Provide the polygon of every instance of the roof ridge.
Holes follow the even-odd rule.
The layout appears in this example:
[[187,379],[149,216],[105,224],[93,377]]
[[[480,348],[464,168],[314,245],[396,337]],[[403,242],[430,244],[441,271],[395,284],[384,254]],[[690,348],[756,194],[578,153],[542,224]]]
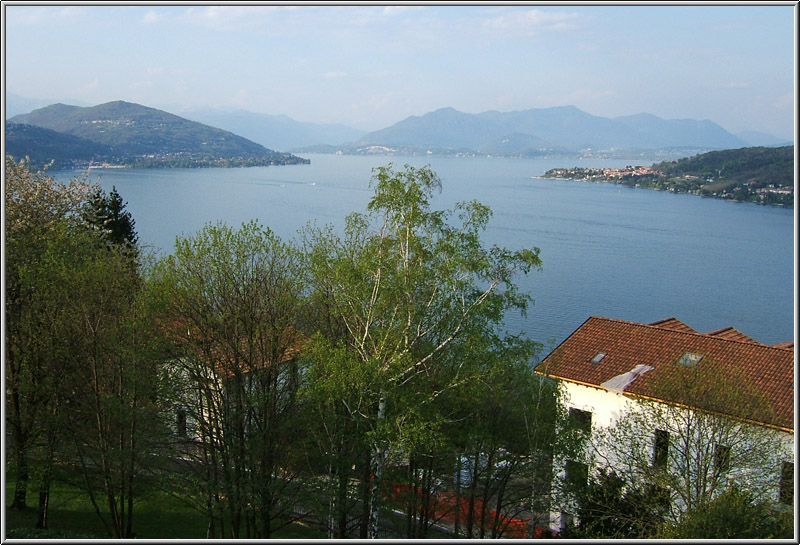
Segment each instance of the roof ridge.
[[[696,331],[686,331],[656,326],[648,324],[599,316],[590,316],[590,319],[593,318],[630,325],[638,326],[663,331],[688,335],[721,341],[733,342],[749,346],[756,346],[785,351],[790,351],[794,349],[777,347],[773,345],[762,343],[753,339],[753,341],[746,341],[709,335],[705,333],[701,333]],[[747,334],[737,330],[744,335]],[[733,326],[727,326],[734,329]]]

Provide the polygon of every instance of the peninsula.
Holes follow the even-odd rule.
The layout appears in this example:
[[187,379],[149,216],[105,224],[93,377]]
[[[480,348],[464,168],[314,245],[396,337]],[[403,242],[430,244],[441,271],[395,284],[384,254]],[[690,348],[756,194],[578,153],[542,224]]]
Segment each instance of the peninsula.
[[782,206],[793,206],[794,178],[794,146],[775,147],[756,147],[715,151],[673,161],[665,161],[648,166],[627,166],[623,168],[557,168],[548,170],[541,178],[613,183],[678,193],[686,193],[741,202],[749,202]]

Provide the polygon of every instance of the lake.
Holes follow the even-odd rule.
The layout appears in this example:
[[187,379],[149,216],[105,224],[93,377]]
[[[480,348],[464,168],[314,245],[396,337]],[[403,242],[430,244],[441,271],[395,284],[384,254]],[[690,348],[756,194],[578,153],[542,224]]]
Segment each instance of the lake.
[[[254,218],[284,238],[292,238],[310,220],[342,227],[346,213],[364,210],[372,194],[369,184],[372,168],[392,162],[397,166],[430,164],[442,180],[443,189],[434,202],[435,208],[451,208],[455,202],[477,199],[495,212],[484,240],[511,248],[540,247],[543,269],[518,280],[535,301],[526,316],[509,315],[505,327],[512,333],[522,332],[550,348],[563,340],[592,315],[646,323],[673,316],[701,333],[730,325],[760,342],[772,344],[794,339],[794,210],[739,203],[609,184],[532,178],[554,167],[650,165],[655,161],[568,160],[540,159],[302,155],[311,159],[310,165],[228,169],[93,169],[90,177],[108,191],[115,185],[135,219],[140,241],[162,252],[171,252],[176,236],[192,234],[209,222],[223,221],[235,226]],[[49,172],[64,181],[76,172]]]

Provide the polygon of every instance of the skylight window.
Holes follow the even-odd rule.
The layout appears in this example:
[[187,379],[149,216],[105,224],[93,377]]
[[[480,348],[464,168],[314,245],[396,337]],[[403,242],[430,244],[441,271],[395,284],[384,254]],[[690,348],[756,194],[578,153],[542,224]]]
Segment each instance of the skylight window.
[[595,364],[599,364],[605,357],[608,354],[605,352],[599,352],[592,358],[591,362]]
[[677,363],[684,366],[691,367],[695,366],[703,359],[703,355],[701,354],[690,352],[686,352],[679,358]]

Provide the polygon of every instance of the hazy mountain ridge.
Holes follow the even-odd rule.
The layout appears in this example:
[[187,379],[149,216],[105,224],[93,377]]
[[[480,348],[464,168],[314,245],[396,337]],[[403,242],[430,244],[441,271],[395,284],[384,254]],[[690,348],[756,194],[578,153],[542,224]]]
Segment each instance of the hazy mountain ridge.
[[[94,160],[121,164],[141,166],[217,166],[287,164],[307,161],[289,154],[276,152],[235,134],[149,107],[122,101],[115,101],[91,107],[83,107],[54,104],[10,119],[8,123],[23,123],[94,142],[98,144]],[[29,150],[27,154],[33,159],[47,161],[53,157],[41,156],[44,148],[38,147]]]
[[356,140],[367,132],[340,124],[322,124],[297,121],[285,115],[273,115],[239,110],[229,111],[218,109],[195,109],[182,112],[183,117],[226,130],[249,139],[271,149],[286,151],[316,145],[335,145]]
[[[118,101],[90,107],[54,104],[11,118],[9,122],[29,124],[97,142],[110,148],[97,151],[101,158],[116,154],[143,156],[166,153],[202,156],[211,148],[218,157],[251,157],[265,153],[283,160],[295,160],[271,150],[277,149],[295,152],[402,155],[488,155],[530,157],[550,156],[639,158],[643,156],[669,158],[682,157],[717,149],[731,149],[757,145],[774,146],[788,144],[773,136],[752,131],[736,136],[709,120],[675,119],[667,120],[645,113],[614,118],[595,116],[571,106],[501,112],[493,110],[477,114],[469,114],[447,107],[419,116],[411,116],[391,126],[369,133],[343,125],[298,122],[284,115],[261,114],[242,110],[208,109],[186,109],[181,116],[123,101]],[[76,149],[77,142],[64,143],[67,149]],[[11,147],[18,152],[22,144],[16,141]],[[15,97],[16,103],[24,103],[22,97]],[[50,146],[50,155],[59,148]]]
[[572,106],[506,112],[489,111],[478,114],[467,114],[451,108],[443,108],[421,116],[411,116],[389,127],[366,134],[350,147],[378,146],[401,148],[433,146],[443,148],[468,148],[479,154],[492,154],[528,156],[546,153],[565,154],[602,150],[667,150],[679,148],[695,150],[727,149],[745,146],[749,144],[709,120],[665,120],[651,114],[641,114],[612,119],[591,115]]

